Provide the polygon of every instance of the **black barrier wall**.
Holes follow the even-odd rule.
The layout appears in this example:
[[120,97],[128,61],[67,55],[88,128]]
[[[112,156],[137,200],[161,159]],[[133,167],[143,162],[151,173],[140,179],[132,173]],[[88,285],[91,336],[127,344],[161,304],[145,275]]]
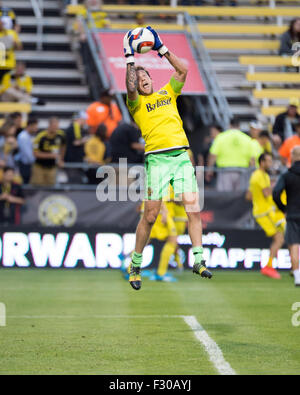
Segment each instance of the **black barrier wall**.
[[[117,202],[98,202],[95,190],[87,191],[69,191],[63,190],[59,191],[35,190],[26,189],[26,203],[22,211],[22,224],[30,227],[44,226],[89,227],[108,229],[113,228],[121,232],[134,232],[139,218],[138,208],[141,202],[135,202],[129,201],[124,195],[125,201],[121,201],[119,195]],[[204,208],[201,213],[204,228],[211,229],[219,228],[236,229],[251,228],[254,224],[251,213],[251,204],[245,200],[245,193],[219,193],[207,190],[205,194]]]

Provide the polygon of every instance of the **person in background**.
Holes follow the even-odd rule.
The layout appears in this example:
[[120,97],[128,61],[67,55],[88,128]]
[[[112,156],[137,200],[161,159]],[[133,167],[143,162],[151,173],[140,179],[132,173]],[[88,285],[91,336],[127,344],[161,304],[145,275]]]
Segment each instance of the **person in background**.
[[298,43],[300,42],[300,18],[295,18],[297,19],[293,19],[290,23],[289,29],[281,36],[280,41],[279,55],[284,56],[292,56],[297,52],[298,48],[297,49],[293,49],[293,44]]
[[264,275],[276,279],[280,279],[280,275],[273,267],[273,261],[282,247],[284,243],[285,219],[284,214],[276,209],[275,203],[272,198],[272,190],[270,177],[268,173],[272,167],[272,154],[264,153],[259,158],[259,168],[251,175],[249,186],[249,191],[247,195],[247,200],[252,200],[253,206],[253,215],[257,223],[265,232],[266,236],[273,239],[270,249],[270,256],[267,265],[260,271]]
[[251,121],[249,125],[249,134],[252,139],[258,139],[259,136],[263,129],[263,126],[261,122],[255,121]]
[[[299,265],[300,235],[300,145],[293,148],[292,153],[292,167],[284,174],[280,177],[273,191],[273,199],[280,210],[286,214],[287,225],[286,227],[285,240],[288,246],[291,258],[293,274],[295,282],[295,286],[300,286],[300,269]],[[286,191],[287,197],[287,204],[283,204],[282,199],[282,195],[283,191]]]
[[5,139],[8,136],[6,135],[11,135],[16,136],[16,127],[14,123],[10,120],[6,120],[0,128],[0,151],[4,151]]
[[216,124],[212,124],[209,128],[209,134],[204,140],[204,145],[202,150],[198,156],[198,165],[201,166],[207,166],[209,154],[210,149],[214,141],[217,137],[223,130],[221,126]]
[[259,157],[264,153],[272,153],[271,139],[269,133],[266,131],[261,131],[256,139],[252,139],[252,150],[256,163],[256,167],[259,167]]
[[86,112],[82,111],[74,115],[73,120],[69,127],[65,130],[66,140],[66,149],[65,162],[83,162],[84,156],[84,146],[88,140],[86,124],[87,118]]
[[104,89],[100,94],[99,100],[93,103],[87,108],[86,112],[88,117],[87,122],[88,126],[90,126],[92,133],[95,133],[101,123],[105,124],[106,128],[106,140],[108,140],[122,119],[121,113],[117,105],[113,100],[113,98],[108,89]]
[[[208,167],[212,168],[216,164],[219,169],[223,170],[217,174],[217,191],[230,192],[244,189],[245,180],[246,180],[245,170],[255,166],[255,161],[252,146],[252,139],[243,132],[239,130],[240,123],[238,119],[233,119],[231,123],[231,129],[221,133],[217,137],[214,141],[210,149],[210,153],[208,163]],[[214,174],[213,170],[209,170],[206,174],[206,181],[210,182]]]
[[26,128],[19,134],[17,139],[18,143],[19,151],[16,157],[17,161],[18,161],[20,173],[22,177],[24,184],[28,184],[31,177],[32,167],[35,162],[35,157],[33,147],[33,138],[38,131],[38,120],[33,117],[28,120]]
[[300,146],[300,120],[299,122],[295,127],[296,134],[293,136],[284,141],[283,145],[280,147],[279,152],[283,165],[290,167],[292,163],[292,152],[295,146]]
[[16,129],[16,136],[23,130],[23,126],[22,128],[23,123],[22,114],[19,112],[13,112],[15,113],[11,113],[7,118],[7,121],[12,123],[15,125]]
[[16,59],[15,50],[22,50],[22,44],[18,35],[15,30],[9,30],[5,28],[5,22],[3,16],[0,20],[0,41],[5,47],[5,54],[1,53],[0,74],[0,82],[4,74],[12,70],[16,67]]
[[7,30],[15,30],[18,34],[20,31],[20,26],[17,24],[15,12],[11,8],[3,6],[3,2],[1,0],[0,2],[0,18],[4,19],[3,20],[4,25]]
[[54,117],[49,120],[49,125],[46,131],[39,132],[34,141],[34,153],[36,160],[32,170],[32,175],[30,183],[37,186],[51,186],[55,185],[57,172],[58,167],[63,167],[66,147],[66,142],[65,133],[59,129],[59,120]]
[[182,0],[181,5],[184,6],[188,6],[192,5],[199,6],[203,5],[203,0]]
[[300,121],[300,115],[298,112],[298,108],[300,104],[298,99],[291,99],[286,111],[280,114],[276,117],[275,122],[273,128],[273,141],[278,149],[282,143],[287,139],[291,137],[295,134],[295,127]]
[[20,225],[21,221],[21,207],[25,202],[23,193],[22,189],[20,185],[14,182],[15,173],[13,168],[5,167],[3,173],[3,177],[2,181],[0,185],[0,221],[1,225]]
[[6,167],[10,167],[16,169],[16,164],[14,159],[14,155],[16,152],[18,147],[15,135],[16,135],[16,129],[14,125],[10,121],[6,121],[2,126],[0,130],[1,139],[0,158],[0,181],[3,176],[3,169]]
[[0,88],[1,100],[5,102],[21,102],[41,105],[45,104],[42,100],[32,96],[32,92],[33,86],[32,78],[26,73],[26,68],[25,63],[21,62],[17,62],[16,68],[8,73],[4,74]]
[[[110,161],[110,154],[108,148],[107,143],[105,143],[105,137],[107,132],[105,124],[100,124],[95,134],[91,136],[88,140],[85,145],[85,161],[88,163],[99,167]],[[88,169],[87,176],[91,185],[97,183],[96,172],[97,174],[97,168],[96,167]]]
[[111,136],[109,143],[110,144],[112,161],[114,163],[118,163],[120,158],[126,158],[128,161],[128,163],[143,163],[145,146],[141,141],[141,133],[139,129],[133,124],[120,123]]

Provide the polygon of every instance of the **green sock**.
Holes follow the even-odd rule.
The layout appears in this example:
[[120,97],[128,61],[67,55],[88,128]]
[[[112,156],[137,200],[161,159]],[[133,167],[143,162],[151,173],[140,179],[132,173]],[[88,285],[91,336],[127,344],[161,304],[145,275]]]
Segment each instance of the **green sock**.
[[203,247],[196,247],[192,248],[193,253],[195,258],[195,264],[200,264],[203,259]]
[[137,254],[139,253],[134,252],[132,256],[132,262],[133,266],[138,267],[140,267],[142,263],[142,254]]

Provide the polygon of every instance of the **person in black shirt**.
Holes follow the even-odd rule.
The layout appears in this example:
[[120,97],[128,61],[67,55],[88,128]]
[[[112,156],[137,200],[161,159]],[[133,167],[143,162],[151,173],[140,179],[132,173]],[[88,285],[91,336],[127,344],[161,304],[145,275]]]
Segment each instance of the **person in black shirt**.
[[14,169],[9,167],[5,167],[3,174],[3,180],[0,186],[0,221],[1,225],[19,225],[21,222],[21,207],[24,203],[24,197],[21,186],[13,182],[14,176],[15,176]]
[[59,129],[59,122],[57,118],[50,118],[48,129],[39,133],[34,140],[34,153],[36,160],[32,172],[31,184],[39,186],[53,186],[56,181],[57,167],[64,167],[64,161],[66,142],[65,133]]
[[84,156],[84,146],[88,139],[86,124],[87,116],[84,111],[82,111],[75,115],[72,122],[65,132],[66,138],[66,149],[65,162],[74,163],[79,162],[83,162]]
[[109,143],[111,151],[112,163],[118,163],[120,158],[127,158],[128,163],[143,163],[144,145],[140,141],[141,137],[141,133],[136,127],[131,124],[121,123],[115,130],[111,136]]
[[[291,257],[293,272],[296,286],[300,286],[299,254],[300,242],[300,146],[295,146],[292,152],[292,167],[280,177],[273,191],[273,199],[280,210],[286,213],[287,225],[285,239],[288,245]],[[281,200],[281,195],[285,189],[287,196],[287,205],[284,205]]]
[[280,114],[276,117],[275,122],[273,128],[273,141],[278,149],[282,143],[287,139],[293,136],[296,132],[295,127],[300,121],[300,115],[297,108],[300,102],[296,99],[291,99],[288,107],[286,112]]

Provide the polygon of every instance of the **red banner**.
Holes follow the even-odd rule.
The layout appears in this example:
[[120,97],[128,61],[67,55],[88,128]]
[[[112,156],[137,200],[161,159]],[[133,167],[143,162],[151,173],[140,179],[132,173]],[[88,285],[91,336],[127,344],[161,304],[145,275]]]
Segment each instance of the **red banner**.
[[[189,69],[188,76],[183,91],[184,94],[206,94],[206,89],[196,62],[194,58],[188,41],[186,37],[183,33],[160,33],[161,38],[167,47],[178,56],[185,61]],[[122,92],[126,92],[125,81],[125,74],[126,66],[123,54],[123,38],[125,33],[115,32],[102,32],[98,34],[101,41],[104,52],[104,56],[108,59],[112,73],[116,83],[116,88]],[[136,64],[145,67],[149,72],[153,80],[155,92],[168,82],[174,70],[173,68],[165,58],[160,58],[155,51],[151,51],[146,54],[141,55],[135,54],[136,60]]]

